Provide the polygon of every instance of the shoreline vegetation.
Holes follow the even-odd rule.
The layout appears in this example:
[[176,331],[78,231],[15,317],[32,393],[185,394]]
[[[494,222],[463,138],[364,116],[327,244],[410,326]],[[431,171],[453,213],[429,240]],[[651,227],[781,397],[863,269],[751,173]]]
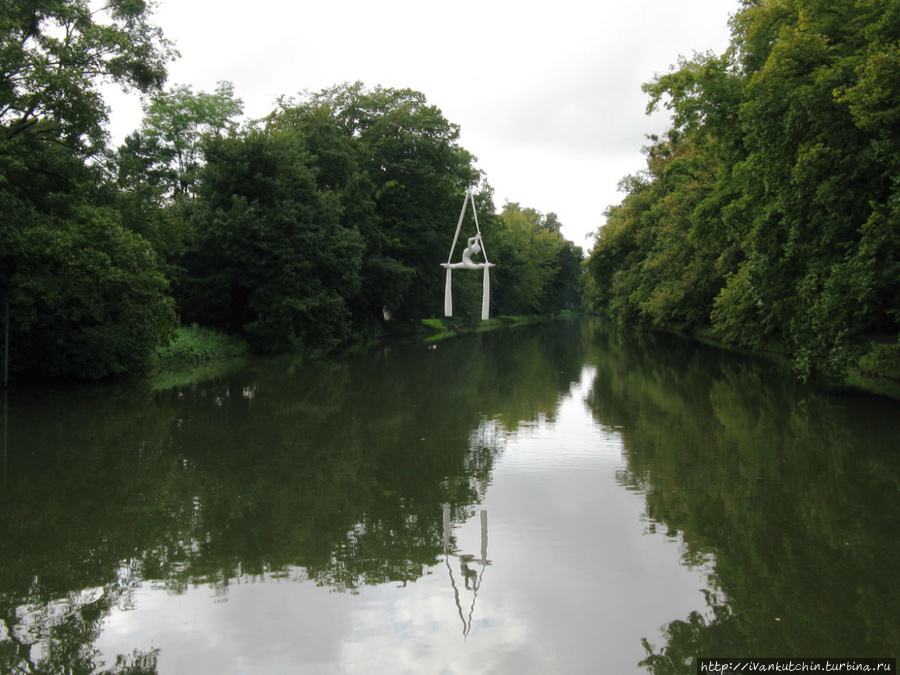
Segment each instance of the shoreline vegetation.
[[[883,395],[900,400],[900,344],[890,342],[890,335],[870,339],[868,348],[860,358],[857,367],[847,369],[842,380],[837,382],[827,381],[817,381],[818,385],[834,390],[860,390],[870,394]],[[722,349],[754,355],[779,361],[787,367],[792,367],[791,354],[785,349],[775,344],[771,344],[765,347],[751,348],[727,341],[716,335],[712,327],[706,326],[695,330],[682,324],[658,329]]]
[[887,12],[885,3],[816,3],[809,0],[756,0],[744,3],[731,20],[732,42],[723,54],[695,53],[643,86],[649,97],[648,111],[664,109],[671,114],[671,128],[648,139],[646,168],[620,181],[624,199],[606,211],[587,264],[586,305],[623,328],[679,329],[759,352],[785,354],[799,379],[842,387],[851,377],[876,376],[900,379],[900,188],[897,178],[900,167],[900,83],[896,46],[900,31],[896,6]]
[[[149,377],[153,390],[161,390],[194,384],[217,377],[236,367],[243,366],[254,353],[250,344],[242,338],[194,324],[178,328],[170,344],[156,349]],[[365,349],[386,340],[412,338],[431,343],[463,335],[552,320],[582,316],[579,312],[565,311],[555,315],[534,315],[502,316],[483,321],[454,317],[443,319],[424,319],[417,325],[410,326],[409,330],[395,335],[358,343],[335,350],[333,353],[360,348]],[[324,356],[326,352],[306,354],[305,358]],[[269,355],[276,358],[280,355]]]
[[[197,383],[217,377],[236,367],[244,365],[253,353],[250,345],[240,337],[227,335],[216,330],[194,325],[179,328],[171,344],[157,350],[150,380],[155,391]],[[567,310],[553,315],[532,315],[500,316],[482,322],[464,318],[434,318],[424,319],[404,334],[383,338],[388,340],[412,337],[429,344],[469,334],[496,330],[554,320],[580,318],[588,315],[581,312]],[[900,346],[873,339],[867,352],[860,360],[859,368],[848,371],[845,379],[838,389],[855,390],[900,399]],[[723,349],[731,350],[777,360],[789,366],[790,358],[786,351],[775,348],[753,350],[725,342],[708,329],[694,330],[681,326],[671,327],[665,331]],[[344,349],[367,348],[384,340],[373,340]]]
[[248,355],[250,349],[248,343],[239,337],[228,335],[216,330],[194,325],[177,329],[174,339],[167,345],[156,350],[156,367],[161,369],[201,365],[211,361]]
[[249,344],[240,337],[227,335],[220,331],[195,325],[176,328],[174,337],[168,345],[158,348],[154,355],[149,375],[150,387],[155,390],[164,390],[198,383],[215,378],[234,368],[245,364],[251,352]]
[[564,311],[559,314],[549,315],[534,315],[500,316],[483,321],[449,318],[424,319],[420,322],[425,330],[424,341],[431,343],[466,334],[490,331],[508,327],[523,325],[567,317],[580,316],[578,312]]

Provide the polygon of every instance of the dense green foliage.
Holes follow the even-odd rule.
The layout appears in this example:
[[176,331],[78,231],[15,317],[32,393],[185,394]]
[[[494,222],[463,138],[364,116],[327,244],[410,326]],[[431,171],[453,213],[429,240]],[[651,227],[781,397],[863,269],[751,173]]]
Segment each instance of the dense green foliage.
[[518,203],[507,203],[498,218],[495,240],[491,250],[492,258],[498,265],[495,275],[497,279],[495,305],[499,315],[512,315],[556,312],[579,305],[582,253],[581,249],[561,236],[556,215],[552,212],[545,216],[533,209],[520,207]]
[[307,154],[299,139],[289,134],[253,131],[243,138],[211,139],[207,149],[207,161],[195,209],[195,231],[181,261],[187,270],[182,303],[186,318],[203,324],[252,333],[261,347],[272,352],[311,346],[332,347],[350,337],[350,314],[345,298],[358,291],[363,244],[357,231],[340,224],[340,203],[331,193],[318,191]]
[[814,0],[746,0],[732,21],[732,46],[722,55],[700,54],[645,86],[654,108],[662,103],[674,113],[672,130],[647,147],[647,172],[622,181],[627,197],[609,210],[588,265],[590,303],[623,324],[709,326],[724,339],[757,348],[773,347],[790,353],[801,376],[837,377],[858,362],[870,333],[896,334],[900,328],[900,197],[898,186],[900,79],[897,75],[900,11],[896,3],[877,0],[829,4]]
[[[212,94],[181,86],[162,90],[171,48],[149,19],[147,3],[115,0],[92,13],[87,0],[0,2],[0,251],[0,299],[9,300],[12,376],[98,378],[143,370],[171,338],[178,319],[245,336],[256,349],[271,352],[328,349],[434,317],[442,308],[443,262],[466,191],[475,190],[487,241],[510,236],[498,258],[509,262],[509,285],[496,305],[505,312],[551,312],[577,300],[579,252],[554,232],[539,233],[495,215],[490,190],[470,153],[458,144],[459,130],[418,92],[347,84],[282,101],[266,119],[238,126],[243,106],[229,82],[221,82]],[[145,92],[143,123],[114,154],[106,149],[103,125],[108,114],[97,87],[108,80]],[[460,315],[474,314],[476,279],[462,278],[459,287]]]
[[245,355],[248,351],[248,345],[238,338],[213,330],[195,325],[178,328],[173,340],[168,344],[158,349],[155,355],[156,365],[163,369],[170,368],[180,368],[204,364],[208,362]]
[[[401,321],[432,316],[441,306],[443,271],[439,266],[449,247],[453,227],[467,188],[474,187],[481,175],[474,167],[474,157],[458,144],[459,128],[445,119],[438,108],[428,105],[421,92],[376,88],[368,91],[358,83],[331,88],[298,102],[284,101],[269,123],[274,127],[303,131],[317,159],[320,188],[338,190],[346,212],[345,222],[354,226],[363,238],[366,252],[360,271],[362,283],[358,295],[349,299],[359,329],[381,322],[386,313]],[[490,205],[488,191],[483,191],[482,201]]]
[[86,0],[4,1],[0,3],[0,215],[0,297],[9,302],[11,371],[12,375],[100,377],[133,371],[145,365],[156,344],[167,339],[174,320],[173,303],[156,254],[146,240],[126,226],[117,200],[95,158],[102,145],[106,109],[96,87],[107,80],[147,91],[162,84],[169,47],[147,22],[144,2],[109,2],[105,10],[92,13]]
[[148,23],[149,9],[145,0],[108,0],[102,9],[92,7],[88,0],[1,0],[0,5],[0,118],[6,142],[30,131],[44,140],[55,141],[83,150],[101,145],[103,139],[102,126],[108,113],[98,89],[100,83],[112,81],[144,92],[160,86],[166,79],[166,63],[173,54],[159,30]]

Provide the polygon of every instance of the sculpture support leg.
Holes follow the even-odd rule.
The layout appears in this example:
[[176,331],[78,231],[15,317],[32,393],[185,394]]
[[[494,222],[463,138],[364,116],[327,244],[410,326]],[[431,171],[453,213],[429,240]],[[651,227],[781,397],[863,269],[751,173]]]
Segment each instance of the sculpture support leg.
[[485,265],[483,273],[483,290],[482,313],[482,320],[489,320],[490,304],[490,283],[489,266]]
[[447,318],[452,316],[452,270],[448,267],[446,270],[445,295],[444,304],[444,314]]

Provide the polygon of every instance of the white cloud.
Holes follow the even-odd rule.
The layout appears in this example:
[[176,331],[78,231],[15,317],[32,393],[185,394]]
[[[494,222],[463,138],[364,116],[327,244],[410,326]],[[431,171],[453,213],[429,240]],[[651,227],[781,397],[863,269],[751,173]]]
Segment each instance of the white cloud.
[[[249,117],[260,117],[271,111],[277,98],[359,79],[369,86],[408,87],[421,91],[462,129],[462,144],[477,157],[495,191],[498,209],[507,200],[560,215],[566,236],[583,246],[585,235],[601,225],[603,208],[622,199],[615,186],[622,177],[643,168],[644,135],[664,129],[664,118],[649,119],[643,114],[647,100],[639,86],[675,63],[679,56],[710,50],[721,53],[728,44],[727,17],[737,9],[737,0],[601,0],[591,3],[575,0],[529,5],[491,0],[462,0],[451,5],[403,0],[296,3],[283,0],[258,0],[251,4],[227,0],[211,4],[202,0],[161,0],[156,19],[183,55],[170,69],[170,84],[192,84],[197,90],[212,91],[219,80],[232,81]],[[139,103],[115,95],[112,131],[118,141],[140,124]]]

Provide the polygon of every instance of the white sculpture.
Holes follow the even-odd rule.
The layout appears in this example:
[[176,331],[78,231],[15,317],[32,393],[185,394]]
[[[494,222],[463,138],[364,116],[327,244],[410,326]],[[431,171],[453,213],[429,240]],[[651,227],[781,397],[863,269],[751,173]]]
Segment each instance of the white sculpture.
[[[490,305],[490,282],[489,269],[495,265],[489,262],[484,248],[473,197],[471,191],[467,191],[447,263],[442,264],[446,271],[444,314],[448,317],[452,316],[452,269],[483,269],[483,286],[482,319],[486,321],[489,317]],[[462,254],[462,262],[452,263],[453,254],[460,232],[467,205],[471,200],[476,229],[476,235],[468,239],[467,245]],[[483,254],[484,262],[475,262],[472,258],[479,253]]]

